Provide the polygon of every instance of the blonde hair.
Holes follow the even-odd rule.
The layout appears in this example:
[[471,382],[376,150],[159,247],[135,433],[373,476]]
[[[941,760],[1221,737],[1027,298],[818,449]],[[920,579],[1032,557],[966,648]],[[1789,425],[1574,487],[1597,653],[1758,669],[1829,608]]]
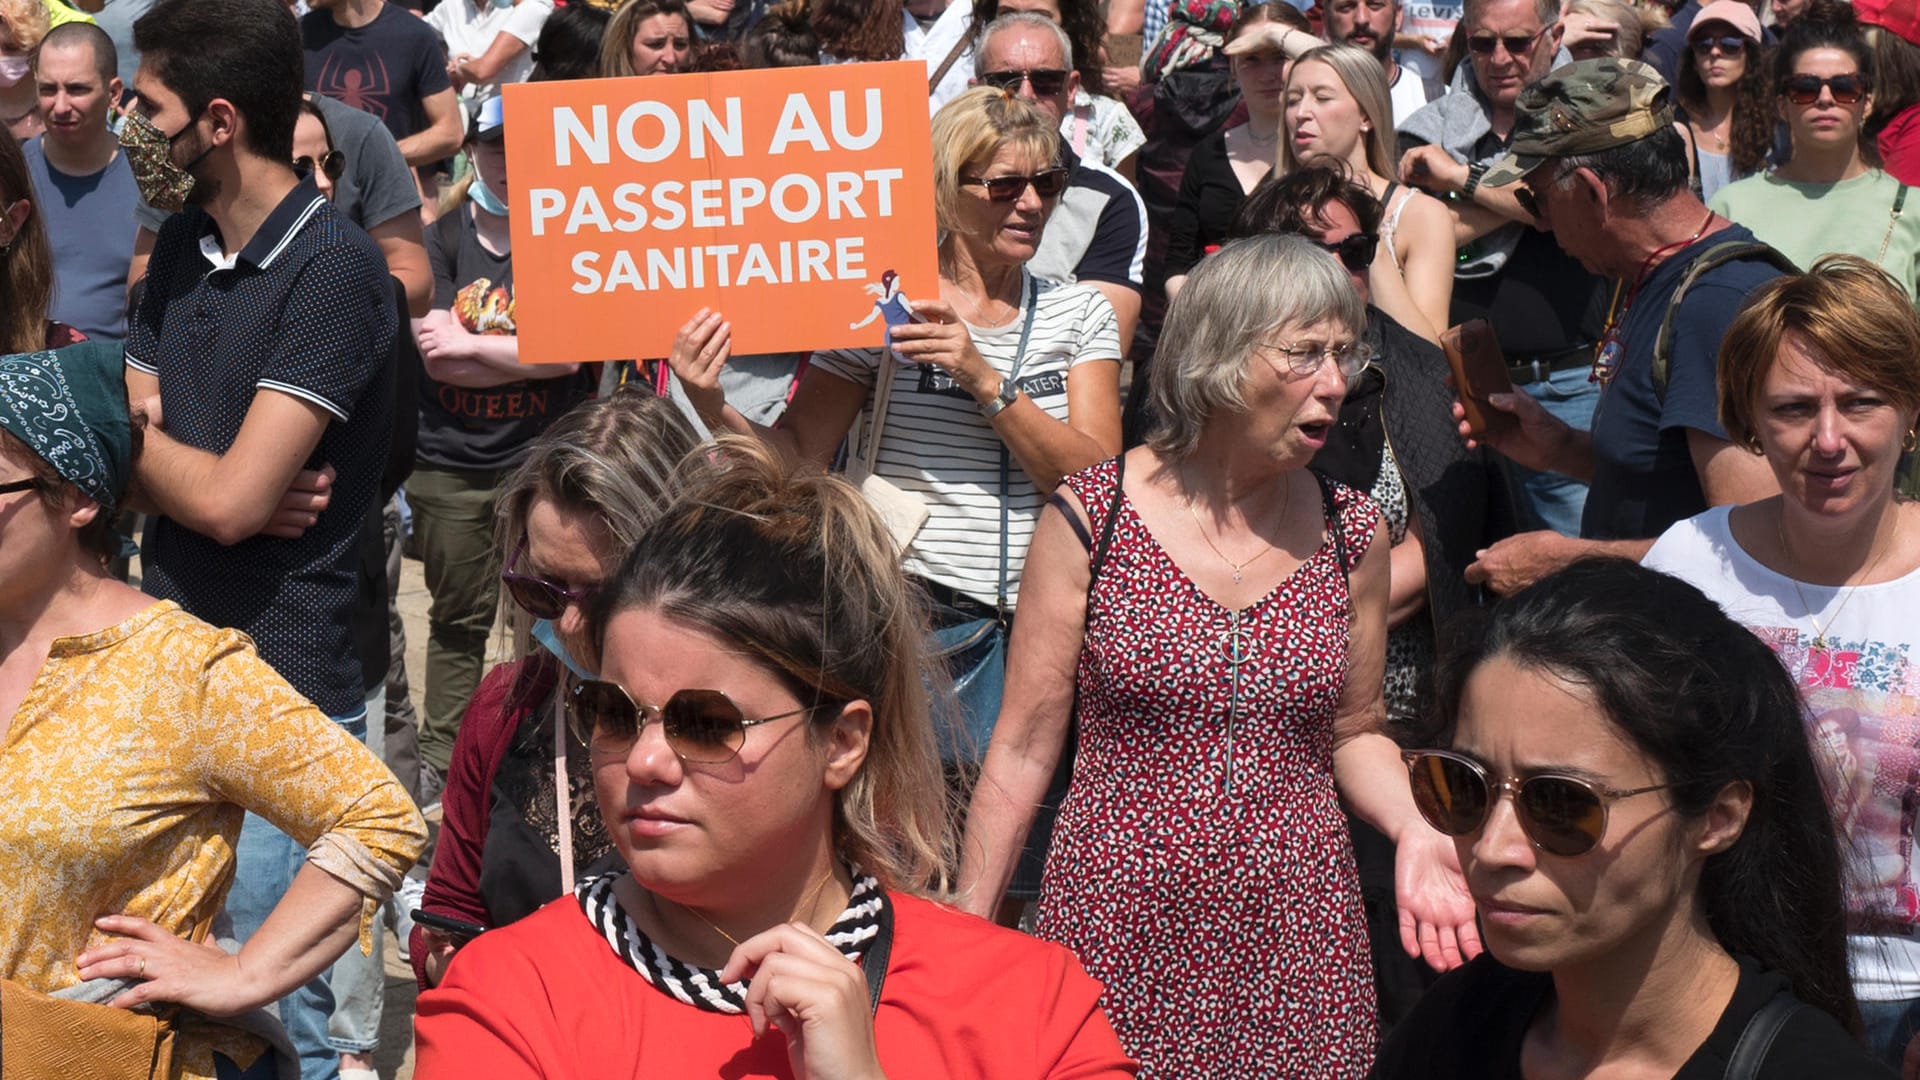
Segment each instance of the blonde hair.
[[694,22],[683,0],[625,0],[614,13],[606,28],[601,42],[600,77],[630,77],[637,74],[632,61],[632,47],[641,23],[652,16],[678,16],[684,21],[691,36]]
[[1568,0],[1565,12],[1586,15],[1617,23],[1618,27],[1614,37],[1616,49],[1613,55],[1629,59],[1638,59],[1642,52],[1645,30],[1643,26],[1641,10],[1619,0]]
[[50,29],[51,19],[45,0],[0,0],[0,23],[12,37],[18,50],[29,54],[36,50]]
[[[603,650],[607,625],[618,612],[644,607],[722,638],[781,679],[800,701],[825,706],[865,700],[873,712],[867,755],[853,779],[835,795],[834,839],[839,855],[892,890],[926,894],[947,892],[954,863],[945,783],[929,708],[928,684],[940,685],[925,644],[929,619],[924,596],[908,585],[889,531],[855,488],[831,473],[787,462],[755,439],[727,435],[684,461],[675,478],[679,497],[641,537],[618,574],[607,582],[589,618],[595,652]],[[811,734],[834,724],[840,710],[821,707],[812,713]]]
[[950,100],[932,119],[932,136],[936,211],[939,227],[952,234],[958,220],[960,178],[969,166],[981,167],[1002,147],[1010,144],[1036,159],[1050,164],[1059,161],[1060,140],[1057,128],[1037,105],[993,87],[975,87]]
[[[1353,99],[1371,129],[1362,135],[1367,166],[1378,177],[1390,180],[1397,175],[1392,143],[1394,126],[1390,92],[1382,65],[1370,52],[1358,46],[1343,43],[1317,47],[1296,58],[1289,74],[1289,85],[1307,63],[1318,62],[1330,67]],[[1290,138],[1283,138],[1280,171],[1283,175],[1296,170],[1301,164]]]

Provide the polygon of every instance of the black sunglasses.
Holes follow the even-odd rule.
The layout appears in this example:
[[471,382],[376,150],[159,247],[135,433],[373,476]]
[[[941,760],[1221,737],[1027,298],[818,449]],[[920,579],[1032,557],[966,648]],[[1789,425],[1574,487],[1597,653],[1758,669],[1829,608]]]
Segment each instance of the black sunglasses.
[[661,706],[638,706],[619,684],[603,680],[585,680],[575,686],[568,699],[568,722],[575,736],[608,761],[629,755],[646,723],[659,719],[668,745],[682,761],[704,764],[722,764],[736,756],[746,737],[746,729],[775,720],[811,713],[824,706],[819,704],[750,720],[724,692],[708,689],[679,689]]
[[0,494],[7,494],[34,489],[40,487],[40,480],[32,478],[0,484]]
[[1035,95],[1044,97],[1058,94],[1064,90],[1070,72],[1059,69],[1035,69],[1031,70],[1011,70],[988,73],[979,76],[980,83],[1011,93],[1017,93],[1023,80],[1030,83]]
[[1473,53],[1488,57],[1494,53],[1496,44],[1503,45],[1510,56],[1517,58],[1522,58],[1546,30],[1544,28],[1529,35],[1497,35],[1490,33],[1472,35],[1467,40],[1468,47]]
[[1841,105],[1852,105],[1858,103],[1867,93],[1869,88],[1867,80],[1859,74],[1846,74],[1825,78],[1808,74],[1795,74],[1782,81],[1782,90],[1790,102],[1797,106],[1813,105],[1819,98],[1823,87],[1830,91],[1833,101]]
[[1693,52],[1703,58],[1711,55],[1717,51],[1726,55],[1743,55],[1747,39],[1737,35],[1705,35],[1691,40],[1690,45]]
[[[317,171],[331,182],[337,182],[343,173],[345,166],[345,156],[340,150],[330,150],[319,159]],[[303,172],[315,169],[315,159],[307,154],[293,158],[293,164],[296,170]]]
[[1606,834],[1609,802],[1675,786],[1667,784],[1624,790],[1609,789],[1577,777],[1549,774],[1493,781],[1483,766],[1466,756],[1439,750],[1404,751],[1414,800],[1423,818],[1437,831],[1456,838],[1474,835],[1485,826],[1499,793],[1511,794],[1520,826],[1535,847],[1555,856],[1574,857],[1588,853]]
[[1012,202],[1019,198],[1029,184],[1042,199],[1056,198],[1066,186],[1068,173],[1064,167],[1055,167],[1030,176],[1013,175],[988,178],[980,177],[960,177],[960,184],[985,187],[990,201],[998,203]]
[[1334,243],[1315,240],[1316,245],[1337,255],[1341,262],[1351,273],[1362,273],[1369,269],[1377,253],[1378,235],[1370,233],[1353,233]]
[[501,575],[502,582],[517,605],[538,619],[558,619],[569,603],[583,604],[597,594],[599,586],[577,589],[564,587],[540,576],[520,573],[515,568],[526,547],[524,540],[514,550]]

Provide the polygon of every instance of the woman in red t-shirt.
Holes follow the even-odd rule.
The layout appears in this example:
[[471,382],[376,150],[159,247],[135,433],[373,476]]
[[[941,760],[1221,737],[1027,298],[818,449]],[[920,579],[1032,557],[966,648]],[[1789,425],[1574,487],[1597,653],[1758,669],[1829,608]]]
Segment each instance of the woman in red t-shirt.
[[421,1080],[542,1077],[1127,1077],[1134,1073],[1098,1004],[1100,989],[1066,949],[993,926],[928,899],[948,880],[947,807],[927,701],[926,604],[906,586],[889,533],[852,487],[819,471],[793,472],[752,440],[723,439],[718,450],[688,459],[677,501],[646,532],[595,602],[589,628],[601,675],[573,691],[570,721],[591,752],[597,798],[626,868],[594,879],[513,926],[481,935],[458,954],[440,987],[418,999],[418,1074]]

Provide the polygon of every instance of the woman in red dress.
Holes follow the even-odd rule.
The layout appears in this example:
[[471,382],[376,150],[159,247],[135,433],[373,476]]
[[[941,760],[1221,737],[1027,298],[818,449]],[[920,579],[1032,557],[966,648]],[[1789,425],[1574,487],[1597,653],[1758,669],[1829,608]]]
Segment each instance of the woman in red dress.
[[1364,1077],[1375,1049],[1375,1006],[1362,901],[1340,799],[1396,842],[1403,945],[1445,968],[1478,951],[1472,910],[1450,845],[1418,817],[1395,745],[1380,732],[1389,553],[1376,507],[1363,495],[1304,470],[1333,427],[1347,383],[1370,359],[1361,337],[1364,309],[1345,272],[1325,251],[1298,237],[1265,237],[1231,244],[1200,264],[1171,308],[1152,376],[1160,427],[1147,446],[1070,477],[1044,517],[1026,570],[1036,615],[1015,630],[1006,697],[969,817],[961,886],[970,910],[992,911],[1065,741],[1071,715],[1078,723],[1077,763],[1052,841],[1038,914],[1038,934],[1070,946],[1107,989],[1105,1003],[1123,1043],[1148,1075],[1187,1076],[1234,1066],[1264,1075]]

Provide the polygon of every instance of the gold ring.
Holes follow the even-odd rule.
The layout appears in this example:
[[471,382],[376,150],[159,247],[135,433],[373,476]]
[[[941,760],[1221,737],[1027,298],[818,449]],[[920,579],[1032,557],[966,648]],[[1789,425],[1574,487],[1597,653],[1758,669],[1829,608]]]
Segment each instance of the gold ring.
[[137,957],[138,963],[137,976],[144,978],[146,973],[147,961],[145,957]]

